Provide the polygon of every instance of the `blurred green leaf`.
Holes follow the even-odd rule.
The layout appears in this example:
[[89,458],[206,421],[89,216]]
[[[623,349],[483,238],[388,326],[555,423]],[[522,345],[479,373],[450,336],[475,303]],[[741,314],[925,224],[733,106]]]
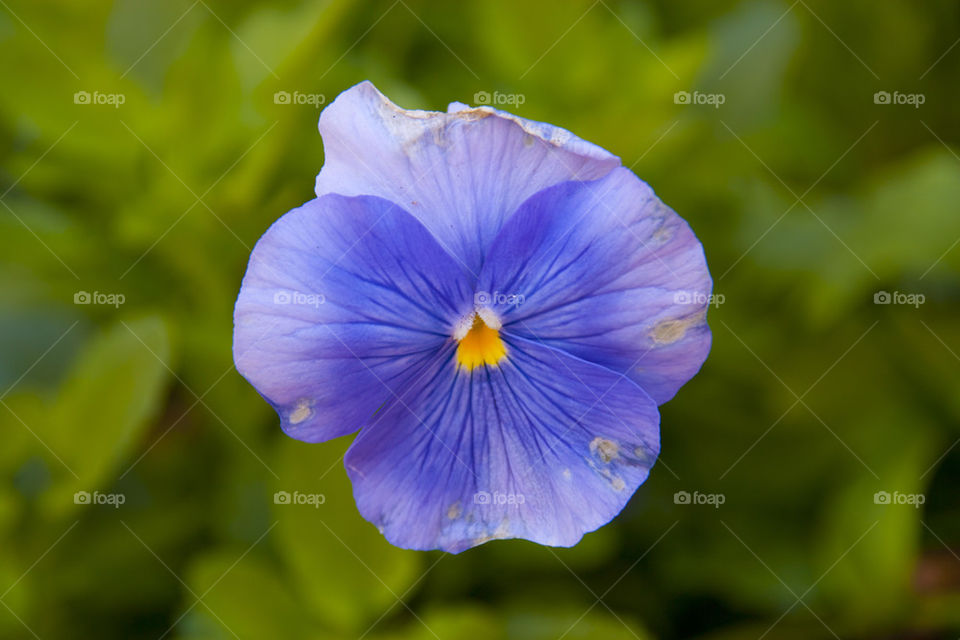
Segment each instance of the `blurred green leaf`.
[[569,638],[573,640],[652,640],[652,636],[628,617],[616,616],[611,614],[599,605],[592,608],[589,604],[585,606],[554,606],[548,609],[518,612],[511,616],[507,624],[507,637],[513,640],[547,640],[560,637]]
[[52,463],[57,481],[45,497],[45,507],[55,515],[75,508],[74,491],[92,491],[105,486],[118,463],[129,455],[158,409],[164,392],[171,378],[170,347],[167,329],[160,317],[152,316],[117,323],[86,346],[78,357],[51,407],[49,419],[42,436],[50,448],[62,461],[62,466]]
[[[205,627],[219,627],[222,637],[231,637],[235,634],[250,638],[283,638],[292,640],[321,637],[320,633],[308,631],[313,625],[282,577],[276,573],[276,566],[266,561],[255,550],[246,554],[244,549],[224,549],[198,558],[188,573],[187,581],[191,588],[201,599],[200,603],[189,593],[187,597],[187,615],[206,618]],[[190,632],[190,625],[185,623],[186,632],[179,635],[183,638],[209,637],[206,633],[196,634]]]
[[301,590],[302,596],[324,621],[340,629],[360,631],[385,611],[403,611],[404,607],[397,602],[416,581],[422,568],[423,554],[399,549],[390,545],[374,527],[360,516],[353,501],[352,490],[341,461],[350,437],[322,444],[308,444],[284,437],[280,444],[274,467],[280,475],[274,491],[321,497],[314,504],[274,503],[273,515],[277,521],[276,538],[286,569]]

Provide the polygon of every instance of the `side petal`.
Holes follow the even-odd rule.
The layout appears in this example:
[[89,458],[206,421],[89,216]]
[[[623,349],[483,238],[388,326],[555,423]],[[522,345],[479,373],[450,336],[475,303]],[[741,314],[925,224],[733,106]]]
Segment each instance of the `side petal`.
[[496,538],[523,538],[545,545],[570,546],[617,515],[647,476],[659,452],[659,416],[654,402],[641,388],[622,375],[524,339],[507,339],[508,357],[497,367],[480,367],[470,372],[455,369],[452,347],[424,370],[417,383],[383,409],[374,423],[360,432],[344,459],[360,512],[396,546],[417,549],[441,549],[455,553]]
[[317,196],[332,192],[346,195],[375,194],[397,203],[420,220],[452,255],[473,272],[478,272],[486,249],[508,216],[527,198],[544,188],[567,180],[591,180],[601,177],[620,164],[618,157],[557,127],[528,120],[487,107],[457,109],[449,113],[400,109],[367,81],[342,93],[322,112],[318,126],[324,142],[325,163],[315,182]]
[[651,188],[626,169],[618,168],[602,179],[588,183],[568,182],[548,189],[527,200],[504,226],[490,250],[479,279],[477,298],[488,303],[500,318],[505,332],[538,341],[630,376],[661,405],[700,369],[709,351],[711,336],[705,317],[712,284],[701,245],[687,224],[655,196]]
[[439,247],[428,231],[407,212],[380,198],[330,195],[311,201],[281,217],[258,242],[253,251],[235,308],[233,352],[237,370],[277,409],[288,436],[314,443],[356,431],[405,382],[407,372],[434,357],[451,338],[455,322],[472,308],[472,288],[456,262]]

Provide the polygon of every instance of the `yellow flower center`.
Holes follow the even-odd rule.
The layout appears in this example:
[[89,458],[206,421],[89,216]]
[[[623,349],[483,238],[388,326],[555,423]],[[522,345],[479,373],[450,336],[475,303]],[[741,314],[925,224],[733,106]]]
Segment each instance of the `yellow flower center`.
[[506,348],[501,339],[498,330],[490,327],[483,321],[479,315],[474,314],[473,322],[468,332],[460,339],[456,355],[458,365],[470,370],[482,365],[497,366],[506,355]]

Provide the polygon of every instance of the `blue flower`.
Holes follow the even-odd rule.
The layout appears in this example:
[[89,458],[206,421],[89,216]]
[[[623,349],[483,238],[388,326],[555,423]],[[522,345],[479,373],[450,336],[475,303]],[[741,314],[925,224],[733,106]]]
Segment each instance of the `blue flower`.
[[570,546],[617,515],[648,474],[659,452],[659,406],[700,369],[711,346],[705,311],[712,284],[700,243],[687,225],[612,154],[563,130],[489,108],[452,104],[447,113],[400,110],[367,81],[342,93],[320,116],[326,161],[316,180],[316,198],[278,219],[256,244],[235,308],[234,356],[237,368],[276,410],[289,437],[316,443],[361,430],[344,457],[360,512],[398,547],[458,552],[495,538],[523,538],[547,545]]

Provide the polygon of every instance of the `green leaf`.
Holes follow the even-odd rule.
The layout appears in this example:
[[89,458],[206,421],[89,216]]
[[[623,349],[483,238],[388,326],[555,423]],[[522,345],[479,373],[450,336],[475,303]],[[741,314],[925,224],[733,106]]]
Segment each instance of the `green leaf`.
[[827,499],[827,508],[818,543],[817,564],[822,567],[823,578],[819,585],[819,594],[825,602],[842,612],[847,622],[868,628],[879,624],[896,625],[898,620],[903,620],[915,602],[913,576],[917,563],[924,510],[926,482],[932,477],[926,473],[941,452],[932,446],[933,426],[894,398],[880,400],[879,395],[875,407],[865,413],[862,424],[884,434],[882,440],[867,446],[858,443],[854,446],[871,461],[879,479],[865,473],[837,488]]
[[160,406],[162,397],[172,374],[169,369],[170,347],[166,326],[160,318],[153,316],[118,323],[106,332],[92,340],[81,352],[51,407],[48,422],[41,436],[59,460],[50,463],[56,481],[44,497],[46,507],[54,516],[74,507],[74,491],[92,492],[108,483],[121,460],[127,458]]
[[[307,630],[313,626],[275,566],[257,555],[256,549],[245,555],[242,549],[220,549],[197,559],[187,574],[187,582],[194,593],[201,597],[201,602],[187,592],[185,596],[189,613],[183,619],[191,618],[185,633],[181,627],[181,638],[210,637],[207,633],[191,633],[199,626],[203,628],[218,628],[226,639],[235,634],[249,638],[281,638],[292,640],[311,637]],[[202,626],[196,618],[203,618]]]
[[602,610],[599,606],[591,608],[589,604],[580,603],[573,606],[558,606],[554,605],[537,611],[525,610],[512,616],[509,621],[507,637],[513,640],[545,640],[562,637],[571,640],[652,640],[651,636],[628,616],[615,617]]
[[[280,444],[277,461],[273,466],[281,478],[275,485],[275,491],[284,491],[291,495],[291,504],[274,504],[273,513],[278,522],[275,534],[283,559],[306,600],[325,621],[338,628],[361,631],[389,608],[395,612],[404,610],[397,602],[417,580],[425,554],[399,549],[389,544],[373,525],[364,520],[357,511],[348,479],[341,460],[350,437],[322,444],[307,444],[287,438]],[[320,496],[313,503],[295,504],[296,496]]]

